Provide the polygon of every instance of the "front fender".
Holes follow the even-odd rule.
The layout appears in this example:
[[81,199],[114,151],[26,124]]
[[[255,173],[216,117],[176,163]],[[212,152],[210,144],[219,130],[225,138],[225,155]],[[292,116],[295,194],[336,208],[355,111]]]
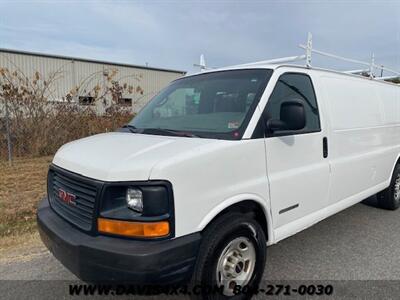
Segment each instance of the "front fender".
[[241,194],[236,196],[226,199],[212,209],[201,221],[197,228],[197,231],[202,231],[215,217],[226,209],[240,202],[245,201],[253,201],[260,205],[263,209],[263,213],[266,219],[268,234],[268,245],[273,244],[275,239],[274,235],[270,205],[263,198],[258,195],[254,194]]

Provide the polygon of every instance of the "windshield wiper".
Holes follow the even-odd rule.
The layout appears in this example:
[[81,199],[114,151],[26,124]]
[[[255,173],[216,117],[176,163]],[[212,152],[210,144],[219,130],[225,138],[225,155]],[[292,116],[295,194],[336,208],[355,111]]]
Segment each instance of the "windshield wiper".
[[129,124],[126,124],[121,127],[123,128],[127,128],[131,133],[135,133],[161,135],[177,136],[184,137],[200,137],[196,135],[188,132],[187,132],[175,130],[158,128],[138,128],[134,126]]
[[168,135],[184,137],[200,137],[196,135],[188,132],[181,131],[168,129],[156,128],[144,128],[142,132],[142,133],[155,134]]
[[139,129],[134,126],[129,124],[126,124],[122,126],[122,128],[126,128],[132,133],[139,133]]

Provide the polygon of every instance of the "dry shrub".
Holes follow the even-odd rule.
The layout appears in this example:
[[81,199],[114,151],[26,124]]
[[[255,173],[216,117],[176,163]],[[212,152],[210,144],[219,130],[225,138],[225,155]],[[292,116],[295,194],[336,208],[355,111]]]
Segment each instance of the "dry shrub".
[[[99,116],[88,110],[83,112],[65,111],[57,112],[56,114],[37,120],[28,117],[17,120],[11,120],[10,125],[12,136],[12,147],[13,155],[19,157],[36,157],[54,154],[60,146],[68,142],[81,138],[103,132],[113,131],[129,121],[134,115],[127,113],[116,113],[112,115],[108,115]],[[1,141],[0,150],[1,157],[7,157],[7,145],[5,135]]]
[[[68,113],[58,114],[53,117],[44,119],[39,123],[35,124],[33,128],[14,136],[14,154],[17,156],[37,156],[50,155],[55,153],[59,147],[68,142],[84,137],[103,132],[112,131],[126,123],[133,117],[129,114],[122,114],[102,116],[98,116],[92,113]],[[33,123],[30,119],[25,119],[27,128]]]
[[[129,108],[118,105],[120,100],[127,93],[134,93],[143,94],[143,90],[137,85],[120,84],[116,77],[117,71],[104,72],[99,75],[104,77],[101,85],[97,84],[87,91],[90,82],[96,76],[92,74],[85,78],[80,85],[72,89],[62,100],[53,98],[56,83],[62,76],[62,72],[54,72],[45,77],[37,72],[30,78],[18,70],[12,72],[5,68],[0,68],[0,157],[7,158],[6,116],[8,116],[13,156],[23,156],[34,157],[54,154],[60,146],[70,141],[102,132],[112,131],[128,122],[134,116]],[[93,105],[83,106],[78,104],[78,95],[84,95],[94,98]],[[132,75],[133,79],[139,83],[140,76]],[[99,114],[99,107],[103,109]]]

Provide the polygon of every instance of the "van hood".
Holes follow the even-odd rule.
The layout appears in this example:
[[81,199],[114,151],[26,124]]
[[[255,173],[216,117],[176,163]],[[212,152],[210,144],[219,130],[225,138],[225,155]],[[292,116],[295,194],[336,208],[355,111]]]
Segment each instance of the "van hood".
[[176,156],[192,153],[194,149],[214,143],[218,143],[218,140],[195,138],[163,136],[130,133],[116,132],[110,133],[100,134],[74,141],[64,145],[58,150],[53,160],[54,164],[62,168],[87,177],[104,181],[127,181],[146,180],[150,179],[152,169],[158,162],[176,158]]

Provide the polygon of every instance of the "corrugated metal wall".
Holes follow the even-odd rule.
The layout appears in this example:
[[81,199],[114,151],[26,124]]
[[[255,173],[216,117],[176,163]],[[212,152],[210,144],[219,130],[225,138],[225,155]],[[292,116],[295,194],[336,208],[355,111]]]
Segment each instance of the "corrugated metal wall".
[[61,101],[74,87],[81,86],[80,96],[85,96],[85,92],[89,91],[97,84],[104,80],[103,72],[117,71],[114,80],[118,80],[122,86],[125,83],[135,87],[139,85],[143,90],[143,95],[135,93],[122,96],[133,99],[133,110],[136,111],[142,107],[153,96],[172,81],[184,75],[182,71],[167,70],[109,63],[110,62],[90,61],[63,57],[42,55],[34,53],[17,52],[0,49],[0,68],[7,68],[11,71],[18,69],[28,77],[33,77],[36,71],[47,78],[55,72],[58,72],[60,78],[54,84],[48,99],[56,101]]

